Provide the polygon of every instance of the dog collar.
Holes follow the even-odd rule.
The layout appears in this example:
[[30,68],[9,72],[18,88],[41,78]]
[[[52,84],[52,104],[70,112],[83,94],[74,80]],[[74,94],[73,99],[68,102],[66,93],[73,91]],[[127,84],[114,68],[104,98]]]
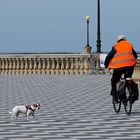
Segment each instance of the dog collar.
[[32,109],[31,105],[26,105],[28,106],[25,106],[27,110],[28,110],[28,109],[33,111],[34,112],[36,110]]

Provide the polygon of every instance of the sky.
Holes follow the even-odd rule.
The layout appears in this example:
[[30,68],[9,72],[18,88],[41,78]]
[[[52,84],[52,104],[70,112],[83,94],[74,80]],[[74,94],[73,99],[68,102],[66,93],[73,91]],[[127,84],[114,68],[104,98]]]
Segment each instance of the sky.
[[[85,17],[90,15],[91,19],[89,24],[90,34],[90,43],[93,53],[97,51],[96,43],[97,37],[97,0],[0,0],[0,52],[58,52],[78,52],[82,53],[86,44],[86,21]],[[139,17],[140,10],[139,6],[140,4],[140,0],[100,0],[101,40],[101,50],[102,52],[111,50],[111,48],[116,41],[118,35],[124,34],[128,40],[132,42],[134,47],[136,51],[140,51],[140,15]]]

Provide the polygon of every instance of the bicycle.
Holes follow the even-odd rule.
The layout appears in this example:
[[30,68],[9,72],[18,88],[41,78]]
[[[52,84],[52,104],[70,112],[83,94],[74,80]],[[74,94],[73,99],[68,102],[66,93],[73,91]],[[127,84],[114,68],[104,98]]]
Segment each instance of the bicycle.
[[127,115],[130,115],[132,108],[132,104],[136,101],[134,100],[138,100],[134,97],[133,91],[131,91],[135,88],[133,87],[134,85],[133,86],[134,81],[130,78],[125,78],[127,79],[123,79],[124,84],[123,86],[122,95],[118,95],[118,90],[117,92],[118,100],[117,102],[113,102],[113,107],[115,112],[118,113],[119,113],[121,108],[121,104],[125,105],[124,106],[125,112]]

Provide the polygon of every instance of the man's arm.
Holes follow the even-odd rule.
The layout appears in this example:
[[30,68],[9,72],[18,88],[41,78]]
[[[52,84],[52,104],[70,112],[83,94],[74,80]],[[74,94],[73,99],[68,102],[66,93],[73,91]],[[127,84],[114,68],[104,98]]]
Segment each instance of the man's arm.
[[108,54],[106,57],[105,62],[104,66],[105,64],[105,68],[107,68],[111,60],[114,56],[117,51],[116,50],[113,46],[112,49]]
[[137,54],[135,50],[133,48],[132,52],[135,58],[137,59]]

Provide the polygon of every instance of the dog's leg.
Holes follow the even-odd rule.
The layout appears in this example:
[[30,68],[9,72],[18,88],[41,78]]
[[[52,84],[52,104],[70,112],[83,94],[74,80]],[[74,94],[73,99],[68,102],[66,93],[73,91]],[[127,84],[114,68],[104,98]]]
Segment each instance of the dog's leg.
[[11,120],[13,120],[15,116],[17,118],[16,114],[12,113],[11,118]]
[[29,119],[29,115],[28,114],[26,118],[27,118],[28,121]]
[[36,118],[34,114],[34,113],[33,111],[32,115],[35,120],[36,120]]
[[27,120],[29,120],[29,116],[27,116]]
[[26,116],[27,120],[29,120],[30,110],[27,110]]
[[14,118],[14,114],[11,115],[11,120],[15,119]]
[[16,116],[16,120],[18,120],[18,118],[19,112],[16,112],[18,113],[14,116]]

